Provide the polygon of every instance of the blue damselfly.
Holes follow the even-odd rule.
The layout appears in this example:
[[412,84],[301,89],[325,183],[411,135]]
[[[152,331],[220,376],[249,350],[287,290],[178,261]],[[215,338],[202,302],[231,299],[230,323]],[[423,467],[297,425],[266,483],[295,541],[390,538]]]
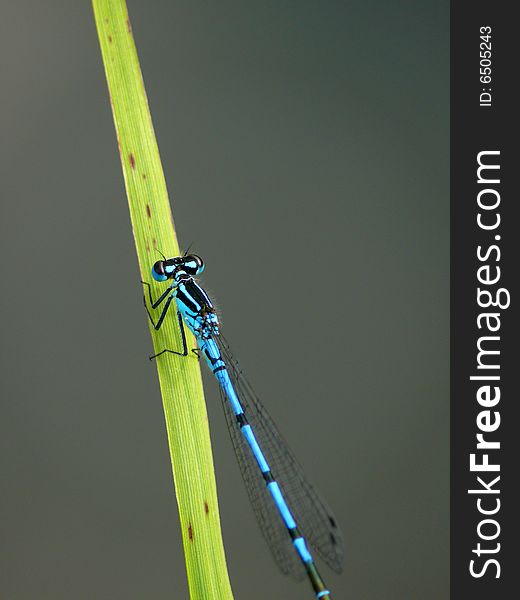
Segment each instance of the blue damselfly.
[[173,301],[175,301],[183,351],[165,349],[150,358],[156,358],[167,352],[184,356],[189,355],[184,324],[194,333],[198,346],[193,352],[202,354],[218,381],[228,427],[244,481],[261,530],[279,566],[284,573],[300,579],[307,575],[318,599],[330,600],[330,594],[318,571],[310,551],[309,546],[336,572],[342,571],[343,545],[340,531],[330,510],[312,486],[266,410],[243,375],[220,329],[219,321],[211,300],[195,279],[205,269],[202,259],[193,254],[157,261],[152,268],[152,276],[157,281],[171,283],[157,300],[153,301],[150,285],[146,282],[151,309],[155,309],[165,303],[156,323],[148,308],[145,295],[145,308],[156,331],[160,328]]

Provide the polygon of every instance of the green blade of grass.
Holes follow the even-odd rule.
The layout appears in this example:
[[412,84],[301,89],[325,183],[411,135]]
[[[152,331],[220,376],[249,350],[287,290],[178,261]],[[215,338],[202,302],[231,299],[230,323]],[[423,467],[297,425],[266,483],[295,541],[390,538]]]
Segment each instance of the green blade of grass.
[[[141,277],[143,281],[151,281],[150,267],[159,257],[157,248],[173,257],[179,253],[164,176],[125,0],[92,0],[117,137]],[[222,540],[209,431],[199,366],[196,358],[164,354],[156,361],[161,389],[181,527],[190,595],[192,600],[232,600]],[[155,351],[159,352],[165,348],[178,349],[182,347],[173,310],[158,333],[151,329]],[[154,285],[153,292],[156,298],[164,288]],[[189,348],[195,347],[195,341],[188,331]],[[178,590],[172,589],[172,597],[179,598]],[[143,321],[147,317],[143,309]]]

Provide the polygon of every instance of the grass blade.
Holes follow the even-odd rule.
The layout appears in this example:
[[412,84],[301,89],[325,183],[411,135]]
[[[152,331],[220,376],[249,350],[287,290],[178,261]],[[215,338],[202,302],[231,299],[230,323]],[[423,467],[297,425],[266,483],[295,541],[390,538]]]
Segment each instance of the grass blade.
[[[150,266],[159,258],[157,248],[173,257],[179,253],[164,176],[125,0],[93,0],[95,18],[113,114],[141,277],[145,281],[151,281]],[[184,358],[166,354],[156,361],[160,382],[180,519],[191,600],[232,600],[221,534],[215,479],[206,410],[198,361],[192,357]],[[176,349],[182,348],[173,313],[158,333],[151,329],[156,353],[165,348]],[[196,347],[193,338],[187,331],[189,347]],[[154,297],[158,296],[161,289],[154,287]],[[172,597],[177,598],[176,590],[172,588]]]

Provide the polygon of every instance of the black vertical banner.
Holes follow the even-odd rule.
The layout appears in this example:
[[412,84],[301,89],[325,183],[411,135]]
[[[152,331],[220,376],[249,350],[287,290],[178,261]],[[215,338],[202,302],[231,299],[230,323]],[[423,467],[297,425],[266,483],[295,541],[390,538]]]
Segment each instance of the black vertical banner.
[[451,600],[497,600],[516,597],[520,572],[519,533],[520,493],[520,400],[517,382],[520,378],[520,354],[517,338],[520,334],[518,323],[520,244],[519,192],[520,164],[517,146],[520,135],[518,86],[519,34],[515,3],[502,1],[490,2],[459,0],[451,3],[451,220],[451,469]]

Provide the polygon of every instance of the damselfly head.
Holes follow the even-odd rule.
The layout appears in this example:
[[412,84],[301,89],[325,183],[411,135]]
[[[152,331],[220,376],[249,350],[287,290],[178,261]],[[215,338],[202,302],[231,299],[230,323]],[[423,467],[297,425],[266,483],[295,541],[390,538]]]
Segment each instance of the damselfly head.
[[165,260],[162,260],[155,262],[152,268],[152,276],[157,281],[163,282],[170,278],[174,277],[179,272],[183,272],[189,275],[199,275],[204,269],[204,265],[203,261],[199,256],[192,254]]

